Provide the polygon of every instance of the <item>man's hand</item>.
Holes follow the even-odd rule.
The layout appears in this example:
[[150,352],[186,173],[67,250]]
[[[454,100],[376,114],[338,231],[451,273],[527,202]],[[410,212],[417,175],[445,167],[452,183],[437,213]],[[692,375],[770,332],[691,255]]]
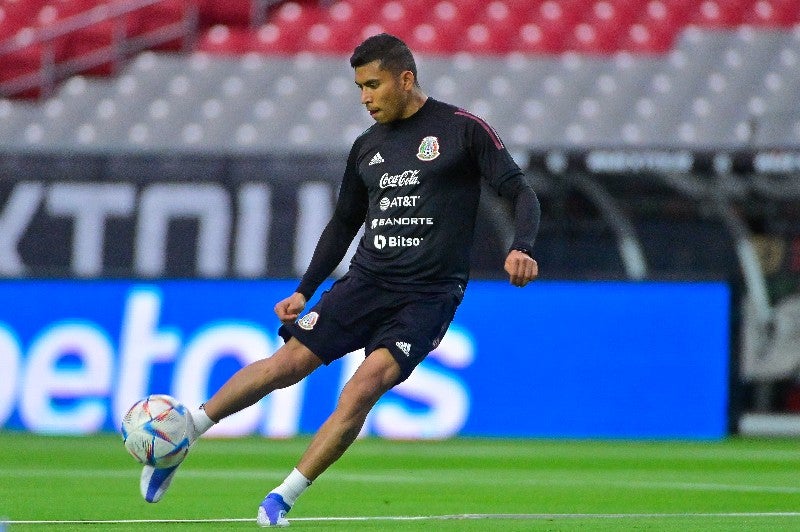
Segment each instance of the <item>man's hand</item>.
[[519,287],[523,287],[538,276],[538,265],[536,261],[525,253],[517,250],[511,250],[506,259],[504,268],[509,275],[511,284]]
[[274,311],[283,324],[289,324],[295,321],[304,308],[306,303],[306,299],[302,294],[295,292],[290,296],[277,303],[274,308]]

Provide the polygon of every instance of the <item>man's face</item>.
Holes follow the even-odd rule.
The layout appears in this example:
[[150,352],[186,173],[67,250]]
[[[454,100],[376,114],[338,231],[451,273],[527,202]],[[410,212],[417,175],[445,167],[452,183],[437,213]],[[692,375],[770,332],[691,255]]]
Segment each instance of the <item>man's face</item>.
[[410,99],[410,90],[413,84],[413,75],[409,72],[397,75],[379,67],[381,61],[377,60],[355,68],[355,82],[361,91],[361,101],[375,121],[385,124],[406,117],[407,106]]

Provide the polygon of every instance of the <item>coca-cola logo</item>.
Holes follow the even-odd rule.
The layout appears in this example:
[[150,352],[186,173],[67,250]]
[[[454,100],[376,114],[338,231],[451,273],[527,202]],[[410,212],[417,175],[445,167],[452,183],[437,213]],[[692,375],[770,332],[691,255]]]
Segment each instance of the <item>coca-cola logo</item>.
[[380,177],[379,185],[381,189],[406,186],[419,184],[419,176],[420,170],[407,170],[399,174],[391,175],[387,173]]

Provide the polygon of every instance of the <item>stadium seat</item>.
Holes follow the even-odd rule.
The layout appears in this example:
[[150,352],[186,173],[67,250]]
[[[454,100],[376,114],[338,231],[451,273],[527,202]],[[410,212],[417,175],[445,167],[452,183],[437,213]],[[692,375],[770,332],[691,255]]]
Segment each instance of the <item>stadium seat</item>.
[[254,11],[254,0],[198,0],[198,7],[199,23],[201,27],[208,27],[219,25],[249,27],[253,19]]
[[233,28],[223,24],[217,24],[202,33],[196,45],[196,49],[200,51],[216,54],[224,54],[237,56],[245,53],[253,49],[253,34],[249,29],[235,26]]
[[[154,44],[149,48],[164,51],[177,51],[186,49],[190,36],[183,38],[176,38],[165,42],[158,38],[158,33],[166,27],[174,25],[186,24],[189,5],[187,0],[165,0],[140,9],[131,15],[134,19],[133,24],[134,30],[131,36],[146,39],[154,39]],[[191,29],[187,27],[187,31]]]
[[559,30],[549,26],[543,26],[535,22],[529,22],[519,27],[515,34],[511,35],[510,42],[510,48],[525,54],[556,54],[564,51],[564,36]]
[[[382,4],[377,12],[373,14],[369,17],[369,21],[382,27],[384,31],[397,35],[404,33],[407,28],[412,28],[428,19],[424,12],[415,11],[411,9],[402,2],[397,0],[391,0]],[[432,7],[435,13],[436,6]]]
[[298,39],[298,35],[291,30],[272,23],[267,23],[256,30],[254,38],[251,38],[249,45],[250,50],[258,53],[280,55],[296,53],[298,47],[297,43]]
[[408,44],[411,48],[421,54],[450,54],[455,51],[457,39],[456,34],[460,33],[460,27],[450,28],[444,25],[435,25],[428,23],[422,23],[412,28],[408,35],[400,35]]
[[280,28],[282,32],[288,32],[297,35],[305,35],[312,24],[315,23],[318,17],[318,8],[312,4],[293,1],[289,1],[281,4],[274,10],[269,18],[269,22]]
[[[64,37],[66,53],[73,64],[72,71],[93,75],[109,75],[118,71],[125,58],[123,41],[127,36],[136,34],[140,18],[134,13],[130,13],[91,24],[69,34]],[[66,15],[75,15],[77,6],[73,6],[73,10]],[[109,56],[104,61],[102,56]]]
[[639,23],[635,23],[628,27],[626,32],[620,36],[619,43],[619,49],[639,54],[663,54],[669,51],[673,44],[674,37],[674,33],[662,26],[652,24],[648,25]]
[[44,0],[17,0],[4,2],[0,6],[0,40],[13,36],[24,27],[31,27],[37,25],[37,20],[39,12],[49,3]]
[[742,21],[743,7],[745,3],[749,3],[749,0],[701,0],[697,5],[689,19],[690,23],[706,26],[722,28],[727,28],[732,27],[738,24]]
[[[23,78],[27,78],[29,83],[33,84],[36,80],[31,77],[40,75],[42,73],[43,61],[43,49],[41,45],[29,46],[14,52],[3,54],[3,62],[0,68],[0,86],[5,86],[5,84],[20,82]],[[3,95],[11,95],[24,98],[35,98],[43,94],[42,88],[35,88],[22,90],[9,88],[3,90]]]
[[476,23],[467,27],[462,37],[455,42],[455,49],[469,53],[482,54],[501,54],[506,53],[510,50],[508,37],[504,30],[482,23]]
[[747,8],[743,16],[743,22],[763,26],[789,27],[800,22],[800,5],[791,0],[758,0]]

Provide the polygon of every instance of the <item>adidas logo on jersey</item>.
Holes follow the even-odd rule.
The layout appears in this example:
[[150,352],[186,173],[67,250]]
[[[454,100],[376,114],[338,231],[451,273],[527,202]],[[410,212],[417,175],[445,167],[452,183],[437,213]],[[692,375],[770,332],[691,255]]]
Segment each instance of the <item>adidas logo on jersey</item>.
[[410,356],[410,351],[411,347],[410,343],[398,341],[396,345],[406,356]]
[[369,163],[369,166],[380,164],[384,162],[385,162],[380,153],[376,151],[376,153],[372,158]]

